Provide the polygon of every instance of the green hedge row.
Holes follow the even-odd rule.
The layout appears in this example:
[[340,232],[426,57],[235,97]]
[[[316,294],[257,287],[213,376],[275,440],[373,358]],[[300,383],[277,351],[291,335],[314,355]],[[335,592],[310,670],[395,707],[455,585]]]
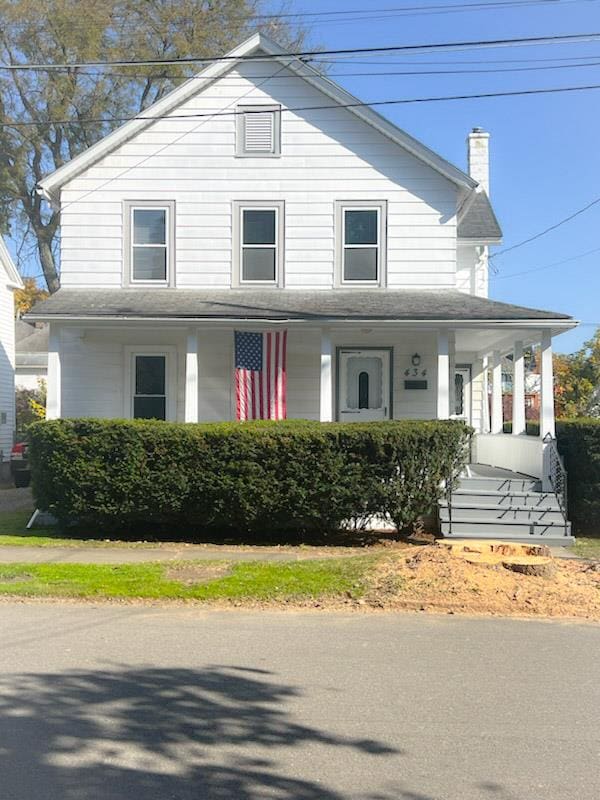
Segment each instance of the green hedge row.
[[304,421],[202,424],[185,424],[144,421],[79,419],[41,422],[29,429],[33,489],[38,507],[55,515],[61,524],[120,532],[164,532],[175,537],[206,531],[250,534],[323,532],[339,528],[344,521],[357,521],[374,514],[383,514],[401,530],[432,509],[439,498],[441,481],[449,474],[458,472],[466,459],[471,430],[460,422],[402,421],[361,424],[313,423]]
[[563,457],[568,476],[568,512],[576,534],[589,535],[600,535],[600,419],[582,418],[556,421],[556,433],[558,450]]

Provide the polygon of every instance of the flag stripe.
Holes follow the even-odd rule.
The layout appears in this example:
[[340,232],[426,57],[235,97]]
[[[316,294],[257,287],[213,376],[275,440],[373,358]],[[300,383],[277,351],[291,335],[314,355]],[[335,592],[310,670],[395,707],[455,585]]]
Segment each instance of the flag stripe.
[[244,332],[235,331],[235,368],[236,416],[237,420],[262,419],[285,419],[287,414],[287,378],[286,373],[287,351],[287,330],[282,331],[268,331],[264,333]]

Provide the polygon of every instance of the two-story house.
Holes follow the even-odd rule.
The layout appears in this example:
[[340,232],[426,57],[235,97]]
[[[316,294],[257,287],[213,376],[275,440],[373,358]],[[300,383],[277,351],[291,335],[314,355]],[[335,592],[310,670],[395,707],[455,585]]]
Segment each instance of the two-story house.
[[[263,416],[348,421],[411,418],[463,418],[490,441],[480,446],[483,459],[541,475],[541,448],[497,446],[502,429],[501,357],[513,351],[515,391],[514,442],[525,429],[523,348],[542,343],[542,435],[554,433],[551,338],[576,324],[568,315],[488,300],[488,248],[502,237],[489,200],[488,134],[476,127],[468,137],[469,174],[458,169],[311,67],[258,33],[41,182],[39,192],[61,212],[61,290],[35,308],[28,318],[49,323],[48,416],[149,417],[192,422]],[[240,369],[268,373],[265,383],[248,383],[240,395]],[[494,376],[491,420],[487,400],[488,364]],[[265,336],[236,338],[236,332]]]
[[0,236],[0,480],[9,479],[9,460],[15,432],[15,353],[14,290],[23,287],[21,278],[4,242]]

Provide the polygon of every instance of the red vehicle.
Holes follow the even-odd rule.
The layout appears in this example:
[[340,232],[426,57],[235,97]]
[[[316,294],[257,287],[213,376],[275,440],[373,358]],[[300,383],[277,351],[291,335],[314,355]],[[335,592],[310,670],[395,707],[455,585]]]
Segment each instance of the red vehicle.
[[28,444],[25,442],[19,442],[14,445],[11,451],[10,462],[10,467],[11,473],[15,487],[20,488],[29,487],[31,476],[28,455]]

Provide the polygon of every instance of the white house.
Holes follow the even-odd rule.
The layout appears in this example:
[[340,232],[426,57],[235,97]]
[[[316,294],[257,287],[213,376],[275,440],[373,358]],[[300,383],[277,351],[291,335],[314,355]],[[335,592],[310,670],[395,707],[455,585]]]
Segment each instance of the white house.
[[[288,338],[285,367],[287,417],[321,420],[356,420],[463,417],[474,426],[480,440],[473,458],[542,476],[542,440],[525,441],[523,347],[542,343],[542,433],[553,435],[552,338],[576,323],[567,315],[488,300],[488,246],[500,242],[501,233],[489,201],[488,134],[475,128],[468,137],[469,174],[455,167],[306,64],[259,33],[39,183],[38,191],[61,212],[61,290],[34,308],[28,319],[49,322],[48,416],[157,417],[190,422],[235,419],[240,409],[235,377],[235,332],[279,332]],[[501,356],[510,350],[515,358],[515,415],[510,448],[502,435]],[[487,408],[486,364],[494,374],[491,421]]]
[[47,381],[48,343],[49,333],[48,326],[42,323],[34,324],[18,319],[15,324],[15,385],[17,389],[38,390],[42,382]]
[[23,286],[20,276],[4,243],[0,236],[0,480],[8,477],[8,464],[13,443],[15,428],[15,380],[14,376],[15,362],[14,299],[14,290]]

